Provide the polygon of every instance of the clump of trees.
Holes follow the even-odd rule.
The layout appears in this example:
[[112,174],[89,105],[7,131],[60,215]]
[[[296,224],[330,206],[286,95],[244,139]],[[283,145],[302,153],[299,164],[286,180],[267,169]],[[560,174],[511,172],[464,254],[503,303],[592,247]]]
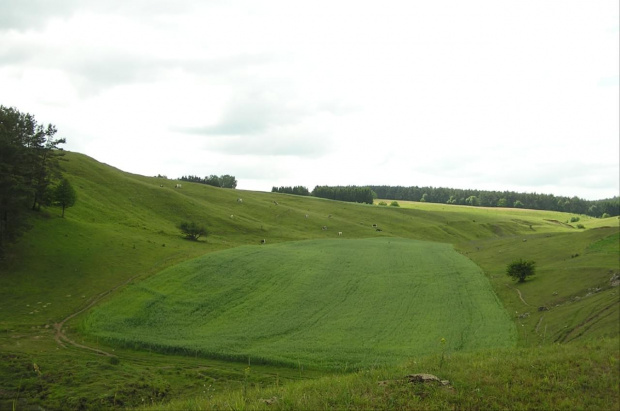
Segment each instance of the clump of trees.
[[182,176],[179,180],[190,182],[192,182],[209,185],[222,188],[228,188],[235,189],[237,185],[237,181],[235,177],[231,175],[220,175],[222,176],[213,175],[207,176],[203,178],[197,176],[191,175],[186,176]]
[[185,238],[195,241],[197,241],[199,237],[208,235],[208,233],[205,227],[195,222],[190,222],[186,221],[179,224],[178,227],[181,231]]
[[369,186],[369,188],[377,194],[377,198],[393,200],[402,200],[489,207],[502,207],[523,208],[567,212],[577,214],[583,214],[595,217],[610,216],[620,216],[620,197],[593,201],[581,199],[575,196],[571,197],[555,196],[551,194],[527,193],[520,193],[509,191],[489,191],[466,189],[458,189],[437,187]]
[[316,186],[312,192],[312,196],[340,201],[355,202],[360,203],[373,204],[374,199],[377,197],[374,191],[368,187],[350,186]]
[[311,195],[310,194],[309,189],[303,186],[285,187],[286,186],[277,187],[273,186],[271,191],[273,192],[298,195],[307,196]]
[[525,282],[526,278],[535,275],[535,261],[519,259],[514,261],[510,263],[507,267],[506,273],[511,277],[521,283]]
[[0,256],[7,243],[15,239],[25,229],[26,210],[39,211],[42,205],[49,205],[52,197],[49,191],[52,182],[60,176],[60,170],[58,160],[64,154],[59,146],[67,141],[63,138],[56,138],[57,128],[51,124],[46,125],[38,124],[33,115],[21,112],[15,108],[0,106]]

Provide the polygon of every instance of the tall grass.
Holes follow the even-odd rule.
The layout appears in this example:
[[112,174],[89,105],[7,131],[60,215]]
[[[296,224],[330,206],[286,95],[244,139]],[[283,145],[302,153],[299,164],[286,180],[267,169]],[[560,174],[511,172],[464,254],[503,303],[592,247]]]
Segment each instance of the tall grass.
[[120,343],[171,351],[197,352],[203,355],[237,360],[250,357],[257,361],[327,368],[348,369],[399,362],[411,356],[434,351],[442,337],[451,351],[515,345],[516,339],[515,327],[495,297],[487,280],[473,263],[446,244],[390,238],[360,240],[320,240],[284,243],[269,247],[241,247],[208,255],[168,269],[130,288],[113,300],[93,311],[85,320],[84,332]]
[[[576,344],[514,349],[491,349],[475,352],[450,354],[443,367],[439,367],[440,354],[417,357],[397,367],[378,367],[347,374],[329,376],[309,381],[290,383],[284,386],[260,387],[245,391],[237,390],[201,398],[174,401],[167,405],[158,405],[156,409],[192,409],[213,410],[217,409],[268,410],[397,409],[433,410],[438,409],[564,410],[584,409],[597,410],[614,410],[620,406],[618,338]],[[445,386],[438,384],[412,384],[405,376],[414,373],[431,373],[450,383]]]

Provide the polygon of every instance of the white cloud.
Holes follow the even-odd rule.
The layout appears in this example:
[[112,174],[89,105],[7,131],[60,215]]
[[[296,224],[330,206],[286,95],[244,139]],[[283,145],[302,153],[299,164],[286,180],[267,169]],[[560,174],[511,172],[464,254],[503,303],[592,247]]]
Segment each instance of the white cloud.
[[433,3],[395,1],[381,4],[368,1],[235,2],[155,1],[61,1],[7,0],[0,21],[0,103],[33,113],[40,122],[53,122],[68,140],[67,146],[127,171],[149,175],[234,174],[241,188],[268,190],[275,185],[359,184],[424,185],[533,191],[598,198],[618,195],[619,105],[618,76],[618,2],[497,2],[489,1]]

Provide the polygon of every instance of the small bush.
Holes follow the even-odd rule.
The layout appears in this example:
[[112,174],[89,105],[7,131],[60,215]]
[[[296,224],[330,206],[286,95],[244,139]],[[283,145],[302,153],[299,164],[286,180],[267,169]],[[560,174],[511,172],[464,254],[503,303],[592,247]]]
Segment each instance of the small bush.
[[570,221],[571,223],[580,221],[580,218],[576,216],[574,216],[570,218]]
[[377,204],[380,206],[386,206],[388,205],[385,201],[381,201]]
[[395,207],[400,207],[399,203],[396,201],[392,201],[390,204],[390,206]]
[[577,224],[577,228],[580,229],[585,229],[585,226],[582,224]]
[[182,222],[178,227],[185,236],[185,238],[192,240],[197,241],[199,237],[207,235],[207,231],[205,227],[198,224],[194,222]]

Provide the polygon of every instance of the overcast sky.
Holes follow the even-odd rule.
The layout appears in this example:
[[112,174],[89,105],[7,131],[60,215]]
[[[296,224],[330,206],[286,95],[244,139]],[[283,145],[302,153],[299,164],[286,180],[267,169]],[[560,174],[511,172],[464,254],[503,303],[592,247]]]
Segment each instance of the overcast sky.
[[270,191],[272,186],[361,185],[433,186],[547,193],[595,199],[619,196],[619,59],[619,2],[615,0],[581,1],[430,1],[249,0],[245,1],[151,0],[0,0],[0,104],[33,114],[40,123],[55,123],[68,148],[123,170],[144,175],[235,175],[239,189]]

